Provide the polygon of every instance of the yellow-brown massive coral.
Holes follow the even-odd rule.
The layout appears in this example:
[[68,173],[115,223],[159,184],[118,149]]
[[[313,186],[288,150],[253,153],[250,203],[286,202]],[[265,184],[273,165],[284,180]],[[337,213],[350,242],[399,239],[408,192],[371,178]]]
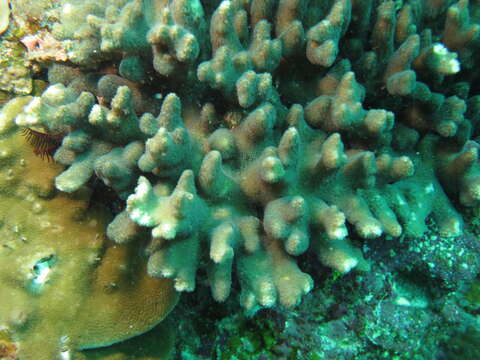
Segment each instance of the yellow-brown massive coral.
[[110,218],[108,212],[89,203],[90,192],[86,188],[74,194],[59,193],[54,187],[54,178],[63,170],[61,165],[48,163],[37,157],[13,121],[14,117],[30,99],[18,97],[4,108],[0,120],[0,332],[6,335],[5,351],[14,347],[19,359],[45,360],[72,358],[76,350],[109,345],[145,332],[160,322],[170,311],[176,303],[178,297],[170,280],[149,277],[145,270],[145,262],[135,249],[128,245],[116,245],[106,239],[105,228]]

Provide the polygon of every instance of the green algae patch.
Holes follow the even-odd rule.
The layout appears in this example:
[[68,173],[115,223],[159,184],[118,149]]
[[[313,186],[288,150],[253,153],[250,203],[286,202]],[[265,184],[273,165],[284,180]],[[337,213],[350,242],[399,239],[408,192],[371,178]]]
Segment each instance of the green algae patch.
[[477,278],[471,285],[469,289],[465,295],[466,299],[476,308],[480,308],[480,278]]
[[146,274],[144,261],[131,247],[114,244],[106,239],[105,228],[111,217],[106,210],[89,205],[90,190],[82,189],[72,194],[59,193],[54,189],[53,180],[62,170],[61,165],[46,162],[34,155],[33,150],[13,123],[13,118],[23,104],[20,97],[17,106],[4,113],[0,123],[0,285],[0,329],[11,334],[11,339],[18,348],[18,356],[23,359],[48,360],[71,357],[78,349],[105,346],[127,339],[151,329],[167,315],[177,302],[177,295],[170,280],[149,278]]

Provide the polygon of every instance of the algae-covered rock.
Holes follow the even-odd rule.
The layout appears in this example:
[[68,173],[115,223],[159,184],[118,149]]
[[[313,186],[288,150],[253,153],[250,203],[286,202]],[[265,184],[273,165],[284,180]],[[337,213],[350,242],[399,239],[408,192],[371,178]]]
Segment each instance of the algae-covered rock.
[[[106,239],[105,228],[111,216],[106,210],[90,205],[89,199],[90,191],[80,190],[72,194],[59,193],[54,189],[53,180],[63,168],[59,165],[47,162],[36,156],[25,138],[13,123],[13,117],[26,103],[19,99],[4,112],[0,123],[0,330],[9,335],[19,358],[26,360],[44,360],[77,358],[76,350],[105,346],[130,338],[151,329],[161,321],[175,305],[178,297],[170,280],[150,278],[145,271],[145,262],[131,247],[111,243]],[[168,354],[169,343],[165,342],[164,352]]]
[[25,50],[21,44],[15,41],[2,40],[0,43],[0,90],[20,95],[26,95],[31,93],[33,88],[32,69],[29,67],[24,58],[25,54]]

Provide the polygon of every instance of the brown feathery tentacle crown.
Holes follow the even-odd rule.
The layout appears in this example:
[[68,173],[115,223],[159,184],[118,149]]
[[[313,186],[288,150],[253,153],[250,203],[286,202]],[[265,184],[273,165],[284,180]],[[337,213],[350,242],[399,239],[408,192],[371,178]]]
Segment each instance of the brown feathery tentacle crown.
[[61,134],[49,134],[45,133],[29,128],[22,129],[22,134],[26,139],[27,143],[32,146],[34,153],[45,161],[45,158],[48,162],[53,161],[53,156],[58,147],[60,146],[63,135]]

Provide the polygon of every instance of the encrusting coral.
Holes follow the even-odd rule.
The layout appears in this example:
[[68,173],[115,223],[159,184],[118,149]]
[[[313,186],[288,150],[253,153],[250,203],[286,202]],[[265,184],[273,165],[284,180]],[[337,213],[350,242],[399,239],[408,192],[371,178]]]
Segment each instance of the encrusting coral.
[[[81,69],[55,64],[49,70],[50,87],[39,97],[34,97],[15,119],[16,125],[64,136],[54,160],[69,167],[54,180],[58,190],[75,194],[97,177],[114,190],[126,204],[106,229],[109,239],[132,248],[143,248],[148,257],[147,271],[152,278],[172,278],[176,291],[194,291],[198,267],[206,266],[213,297],[221,302],[231,294],[234,272],[241,286],[240,302],[250,313],[262,307],[293,306],[313,287],[312,278],[298,267],[296,257],[313,250],[323,264],[345,273],[355,268],[366,271],[369,265],[351,239],[419,237],[427,230],[427,218],[434,219],[442,236],[453,237],[463,233],[463,219],[455,206],[476,206],[480,199],[480,173],[477,141],[480,97],[476,93],[475,57],[478,53],[478,3],[465,0],[417,1],[331,0],[327,1],[263,0],[186,1],[188,0],[64,1],[53,35],[63,43],[70,61]],[[104,74],[102,66],[114,64],[119,74]]]
[[46,162],[36,155],[13,121],[15,116],[31,98],[21,96],[11,101],[3,109],[0,119],[0,232],[1,236],[0,257],[0,331],[10,335],[19,358],[46,360],[56,359],[61,355],[71,359],[76,350],[109,345],[129,338],[149,330],[162,320],[176,304],[178,296],[170,280],[161,278],[153,278],[147,275],[144,260],[136,255],[136,250],[129,245],[112,244],[105,236],[105,228],[111,216],[105,209],[89,205],[90,192],[86,188],[74,194],[60,193],[54,189],[53,180],[63,170],[60,165]]

